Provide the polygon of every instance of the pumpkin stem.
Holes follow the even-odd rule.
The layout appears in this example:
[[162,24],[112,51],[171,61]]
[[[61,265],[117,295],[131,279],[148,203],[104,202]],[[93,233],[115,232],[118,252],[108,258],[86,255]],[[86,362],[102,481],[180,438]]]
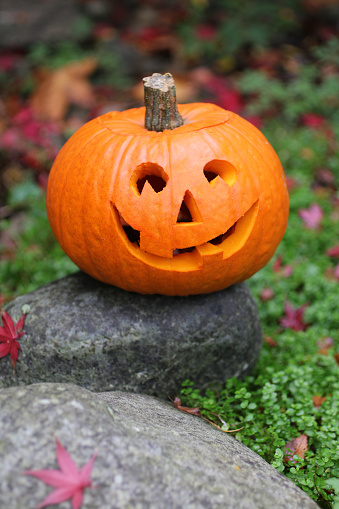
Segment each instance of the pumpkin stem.
[[176,99],[176,91],[173,76],[169,73],[162,75],[158,73],[155,73],[151,76],[143,78],[144,86],[144,94],[146,110],[145,119],[145,126],[147,130],[160,132],[168,129],[172,130],[183,125],[183,120],[177,108]]

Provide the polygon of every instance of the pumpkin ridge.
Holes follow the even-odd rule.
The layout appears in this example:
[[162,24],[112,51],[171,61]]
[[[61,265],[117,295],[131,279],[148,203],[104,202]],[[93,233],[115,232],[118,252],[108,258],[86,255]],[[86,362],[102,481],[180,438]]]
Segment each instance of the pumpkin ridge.
[[[278,164],[275,166],[280,168],[280,175],[273,170],[273,166],[270,165],[255,143],[247,137],[245,138],[240,130],[232,124],[228,124],[230,128],[235,131],[249,143],[254,150],[259,156],[266,168],[270,173],[271,177],[270,182],[273,182],[270,186],[270,196],[275,196],[275,200],[279,200],[280,204],[275,206],[280,216],[281,212],[285,213],[282,217],[276,216],[275,230],[279,233],[277,245],[279,244],[285,233],[287,226],[289,203],[289,199],[284,177],[284,173],[279,159],[277,155],[266,138],[264,138],[261,132],[252,126],[255,130],[254,133],[258,135],[259,141],[262,136],[272,151],[272,156],[274,155]],[[281,189],[281,181],[283,181],[285,190],[285,194],[277,192]],[[281,225],[284,225],[284,228],[277,228],[277,222]],[[271,259],[274,253],[275,249],[274,250],[266,263]],[[266,203],[264,202],[262,206]],[[241,117],[239,117],[242,121]]]
[[[83,149],[83,147],[89,143],[103,132],[103,130],[97,132],[89,139],[83,144],[81,146],[72,159],[69,165],[67,170],[65,172],[63,182],[61,186],[59,202],[57,217],[58,217],[58,227],[60,239],[60,243],[63,247],[63,238],[62,227],[61,214],[61,210],[63,203],[62,197],[65,186],[68,179],[71,173],[71,169],[75,160],[76,160],[80,153]],[[60,164],[63,159],[62,154],[61,156]],[[54,208],[54,205],[51,206]]]
[[[94,270],[100,275],[100,279],[103,280],[105,279],[105,274],[103,273],[95,262],[90,250],[88,247],[88,242],[86,242],[86,233],[84,227],[84,222],[82,221],[81,233],[86,252]],[[131,135],[129,140],[126,139],[124,145],[119,149],[120,159],[118,160],[116,159],[116,155],[114,155],[115,164],[119,167],[121,161],[121,157],[126,153],[128,148],[133,140]],[[91,172],[87,170],[87,177],[83,187],[84,196],[88,196],[90,194],[85,191],[91,187]],[[101,148],[101,153],[105,151],[105,147],[110,146],[112,139],[116,136],[112,135],[106,140]],[[108,195],[112,197],[113,189],[114,189],[117,175],[115,171],[114,178],[112,184],[112,189],[109,189]],[[86,206],[86,202],[84,199],[81,207],[82,217],[86,217],[84,211]],[[101,168],[101,173],[105,172],[104,165]],[[97,177],[100,181],[100,175],[98,172]],[[93,151],[97,150],[94,146]],[[101,155],[97,157],[100,159]]]
[[[277,173],[272,170],[272,166],[266,161],[266,159],[254,142],[248,139],[248,137],[244,138],[243,133],[237,128],[234,125],[230,124],[229,125],[230,128],[235,131],[250,144],[253,148],[259,155],[260,157],[266,165],[266,167],[269,171],[271,175],[274,182],[276,188],[280,188],[280,182],[281,176],[277,175]],[[278,164],[281,168],[281,174],[283,174],[283,168],[282,170],[281,164],[277,156],[276,156]],[[258,130],[251,124],[253,128],[254,128],[259,132],[255,132],[255,135],[259,133],[262,137],[262,133]],[[269,145],[270,148],[272,148],[268,141],[266,139],[266,141]],[[287,196],[287,191],[286,194]]]

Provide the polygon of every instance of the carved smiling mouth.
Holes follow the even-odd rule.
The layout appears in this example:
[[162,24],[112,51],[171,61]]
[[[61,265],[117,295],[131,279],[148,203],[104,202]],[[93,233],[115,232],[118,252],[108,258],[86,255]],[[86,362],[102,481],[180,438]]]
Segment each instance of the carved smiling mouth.
[[147,264],[164,269],[182,271],[195,270],[204,265],[207,260],[211,258],[223,260],[228,258],[243,247],[253,229],[259,209],[259,201],[257,200],[233,225],[224,232],[203,244],[182,249],[173,249],[173,258],[168,258],[143,251],[140,247],[140,231],[136,230],[124,221],[117,208],[111,203],[112,214],[116,229],[128,250],[135,256]]
[[[128,239],[132,243],[136,243],[140,248],[140,231],[133,229],[129,224],[123,224],[124,221],[121,221],[123,229]],[[228,229],[225,233],[221,234],[207,242],[214,245],[218,245],[222,243],[228,237],[235,232],[237,221],[232,227]],[[189,253],[193,252],[196,248],[196,246],[191,246],[193,247],[189,247],[181,249],[173,249],[173,256],[178,256],[184,253]]]

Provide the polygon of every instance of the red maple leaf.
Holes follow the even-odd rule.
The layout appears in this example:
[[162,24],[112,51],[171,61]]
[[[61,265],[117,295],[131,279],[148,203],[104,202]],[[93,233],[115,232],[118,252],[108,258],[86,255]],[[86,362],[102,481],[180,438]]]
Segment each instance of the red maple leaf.
[[285,302],[284,308],[285,312],[285,316],[280,319],[280,323],[286,328],[290,328],[296,331],[302,331],[306,330],[309,326],[309,324],[304,323],[303,318],[304,312],[307,306],[307,304],[295,309],[289,302]]
[[318,229],[322,220],[324,215],[323,211],[319,205],[315,203],[314,203],[307,209],[303,209],[299,210],[299,215],[303,221],[305,228],[310,229]]
[[45,483],[56,488],[35,508],[39,509],[53,504],[57,504],[65,501],[71,498],[72,509],[80,509],[83,498],[83,491],[85,488],[92,487],[91,474],[96,455],[96,452],[87,463],[79,470],[71,457],[65,448],[60,443],[56,438],[57,454],[57,460],[60,470],[53,469],[31,470],[24,471],[24,475],[29,475],[34,476],[41,480]]
[[303,434],[293,440],[286,443],[285,448],[285,453],[284,460],[286,463],[291,460],[294,464],[298,461],[292,457],[296,455],[304,460],[305,453],[308,449],[307,439],[307,435],[303,433]]
[[25,331],[22,331],[24,324],[26,314],[23,314],[15,326],[12,319],[9,314],[5,311],[1,309],[1,316],[3,324],[3,327],[0,327],[0,358],[4,357],[10,354],[11,361],[13,368],[13,374],[15,371],[15,366],[18,358],[19,350],[22,350],[20,344],[17,340],[25,334]]

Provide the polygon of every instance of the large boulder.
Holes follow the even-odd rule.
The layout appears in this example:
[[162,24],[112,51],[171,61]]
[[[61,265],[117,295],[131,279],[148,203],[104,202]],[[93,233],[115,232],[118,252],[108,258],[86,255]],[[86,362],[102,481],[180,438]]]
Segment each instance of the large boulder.
[[[66,448],[80,469],[96,450],[97,454],[92,473],[92,481],[98,487],[84,490],[84,506],[93,509],[127,509],[132,507],[142,509],[209,509],[317,509],[317,505],[301,490],[239,441],[213,427],[200,418],[183,413],[167,403],[150,396],[113,392],[97,395],[77,386],[66,384],[38,384],[25,387],[14,387],[0,390],[0,449],[1,453],[0,506],[15,509],[36,507],[53,489],[34,477],[22,475],[25,470],[57,469],[55,438]],[[59,505],[65,509],[69,507],[69,502]]]
[[21,316],[23,305],[29,305],[30,311],[26,318],[25,327],[27,334],[20,339],[21,349],[14,376],[9,358],[0,359],[0,387],[39,382],[71,382],[95,391],[122,390],[156,395],[166,398],[167,393],[177,394],[183,381],[188,378],[195,382],[202,390],[210,383],[224,383],[225,379],[235,376],[242,377],[251,371],[259,357],[262,341],[261,326],[256,304],[246,284],[242,283],[212,294],[183,297],[172,297],[131,293],[99,282],[80,272],[61,279],[12,301],[6,308],[15,321]]

